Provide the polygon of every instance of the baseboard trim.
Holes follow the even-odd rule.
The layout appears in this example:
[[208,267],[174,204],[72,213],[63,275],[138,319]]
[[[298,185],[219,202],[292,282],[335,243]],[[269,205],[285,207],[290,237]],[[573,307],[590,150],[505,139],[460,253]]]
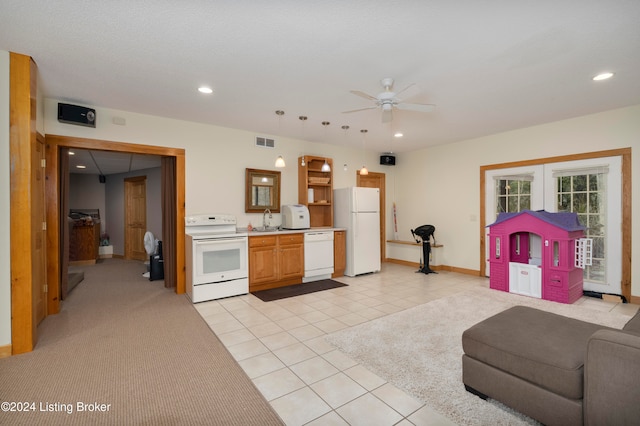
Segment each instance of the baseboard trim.
[[640,296],[634,296],[632,295],[629,302],[632,304],[640,305]]
[[12,345],[10,344],[8,345],[0,346],[0,359],[3,358],[10,357],[12,354]]
[[[467,275],[480,276],[480,271],[443,265],[429,265],[429,268],[435,271],[446,271],[460,273]],[[417,268],[421,268],[420,267],[419,263],[413,262],[397,259],[390,258],[386,258],[385,262],[403,265]]]

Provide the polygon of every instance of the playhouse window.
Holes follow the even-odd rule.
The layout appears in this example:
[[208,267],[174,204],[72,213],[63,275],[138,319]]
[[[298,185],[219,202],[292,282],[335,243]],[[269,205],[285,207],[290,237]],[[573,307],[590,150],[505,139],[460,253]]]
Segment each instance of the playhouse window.
[[559,251],[560,253],[559,247],[559,243],[558,241],[554,241],[553,244],[553,266],[559,266]]
[[495,242],[495,258],[498,259],[500,258],[500,238],[498,237],[496,237]]

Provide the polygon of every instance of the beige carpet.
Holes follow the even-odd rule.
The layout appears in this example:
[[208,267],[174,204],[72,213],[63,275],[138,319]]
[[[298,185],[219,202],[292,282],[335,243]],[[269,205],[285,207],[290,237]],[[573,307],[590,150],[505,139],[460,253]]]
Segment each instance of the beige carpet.
[[[59,314],[47,317],[39,327],[39,341],[34,352],[0,359],[0,401],[28,402],[28,412],[0,412],[0,424],[53,425],[119,424],[124,425],[282,425],[281,421],[244,372],[209,328],[186,297],[164,288],[162,281],[150,281],[141,276],[145,269],[141,262],[129,262],[116,259],[106,259],[96,265],[85,268],[85,279],[70,294]],[[94,406],[85,404],[103,404],[104,411],[86,411]]]
[[373,372],[409,393],[460,425],[501,425],[532,424],[536,422],[494,401],[486,402],[466,392],[462,383],[461,358],[462,354],[461,335],[464,330],[482,320],[516,304],[526,305],[572,317],[621,329],[630,317],[625,315],[599,311],[575,305],[565,305],[506,293],[479,287],[366,323],[330,334],[326,339],[331,343]]

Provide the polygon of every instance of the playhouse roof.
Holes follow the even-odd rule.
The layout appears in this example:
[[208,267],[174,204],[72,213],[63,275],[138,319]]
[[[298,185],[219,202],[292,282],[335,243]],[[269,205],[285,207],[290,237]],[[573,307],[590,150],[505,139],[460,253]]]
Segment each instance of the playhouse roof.
[[585,230],[584,226],[580,224],[576,213],[570,212],[548,212],[544,210],[533,211],[531,210],[523,210],[519,212],[509,213],[504,212],[498,214],[496,221],[488,226],[489,227],[493,226],[521,215],[530,215],[566,231],[574,231]]

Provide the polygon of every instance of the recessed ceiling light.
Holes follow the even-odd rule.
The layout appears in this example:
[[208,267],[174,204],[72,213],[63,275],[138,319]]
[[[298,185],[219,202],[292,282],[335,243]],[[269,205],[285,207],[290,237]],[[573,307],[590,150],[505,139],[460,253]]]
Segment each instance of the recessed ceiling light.
[[396,132],[394,135],[394,137],[398,138],[403,137],[403,133],[401,132]]
[[214,91],[211,88],[202,86],[204,87],[198,87],[198,91],[205,94],[210,94]]
[[614,74],[611,72],[603,72],[593,77],[594,82],[595,81],[599,81],[604,80],[611,78]]
[[76,168],[81,169],[86,169],[86,166],[82,165],[77,165]]

